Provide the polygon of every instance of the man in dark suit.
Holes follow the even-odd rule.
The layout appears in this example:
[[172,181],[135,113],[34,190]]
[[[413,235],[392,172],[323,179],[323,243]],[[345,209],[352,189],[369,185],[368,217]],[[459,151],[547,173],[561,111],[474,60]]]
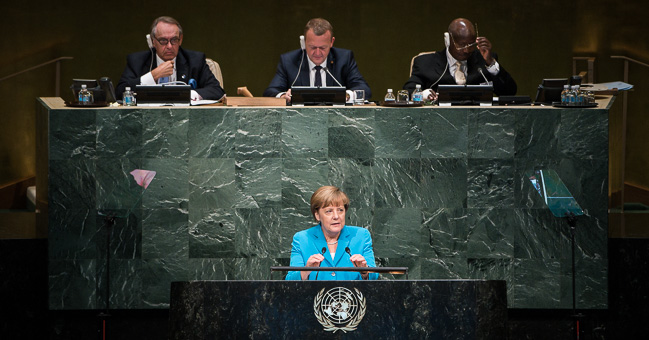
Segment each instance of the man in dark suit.
[[163,16],[154,20],[151,31],[152,50],[134,53],[127,56],[127,65],[116,88],[116,93],[120,98],[127,86],[134,90],[136,85],[151,85],[178,81],[192,85],[191,100],[220,100],[225,94],[219,82],[207,66],[204,53],[182,49],[181,46],[183,38],[182,26],[176,20],[167,16]]
[[433,53],[423,54],[414,58],[411,77],[405,84],[403,88],[410,91],[414,90],[417,84],[421,85],[422,90],[428,90],[423,94],[430,99],[436,99],[437,85],[442,84],[477,85],[488,81],[493,82],[494,94],[499,95],[515,95],[517,90],[516,82],[504,68],[498,63],[496,54],[492,52],[491,42],[487,38],[477,36],[476,30],[473,24],[467,19],[459,18],[452,21],[445,36],[446,49]]
[[371,89],[359,71],[352,51],[333,47],[334,39],[332,25],[327,20],[320,18],[310,19],[304,30],[305,40],[305,50],[298,49],[281,55],[276,74],[268,87],[262,95],[269,97],[280,97],[290,101],[290,87],[295,86],[345,86],[348,90],[364,90],[366,99],[371,98]]

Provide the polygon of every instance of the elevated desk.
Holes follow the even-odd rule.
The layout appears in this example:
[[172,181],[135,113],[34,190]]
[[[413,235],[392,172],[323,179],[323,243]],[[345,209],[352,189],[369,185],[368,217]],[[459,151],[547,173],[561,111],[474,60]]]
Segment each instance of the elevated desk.
[[[111,308],[168,308],[170,282],[200,280],[267,280],[269,266],[288,266],[293,233],[315,225],[307,204],[315,188],[329,184],[341,187],[351,198],[346,224],[366,227],[371,233],[379,267],[409,267],[409,279],[481,279],[506,281],[508,308],[571,308],[570,253],[569,232],[563,221],[552,216],[525,177],[525,171],[541,166],[555,169],[587,214],[577,220],[577,309],[607,309],[607,245],[608,113],[612,98],[608,97],[595,109],[561,109],[549,107],[453,107],[387,108],[378,106],[356,107],[264,107],[118,108],[67,108],[60,98],[42,98],[37,101],[37,195],[39,223],[49,224],[49,305],[51,309],[92,309],[104,307],[106,233],[100,211],[130,212],[127,218],[117,219],[112,231],[110,251]],[[131,179],[129,172],[136,168],[158,171],[155,178],[140,200],[120,194],[117,184]],[[271,279],[282,279],[278,272]]]

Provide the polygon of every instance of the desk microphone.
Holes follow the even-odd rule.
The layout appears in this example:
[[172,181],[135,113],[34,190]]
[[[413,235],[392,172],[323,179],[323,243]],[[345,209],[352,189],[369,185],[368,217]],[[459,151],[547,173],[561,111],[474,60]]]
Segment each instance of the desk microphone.
[[324,67],[324,69],[334,80],[338,85],[338,86],[343,87],[341,84],[333,75],[328,69],[328,67]]
[[[325,254],[327,249],[325,248],[327,247],[323,247],[321,250],[321,254],[323,255]],[[316,277],[315,279],[316,281],[319,273],[319,270],[316,274]]]
[[489,83],[489,81],[484,74],[481,67],[479,67],[478,70],[479,72],[482,76],[487,84]]

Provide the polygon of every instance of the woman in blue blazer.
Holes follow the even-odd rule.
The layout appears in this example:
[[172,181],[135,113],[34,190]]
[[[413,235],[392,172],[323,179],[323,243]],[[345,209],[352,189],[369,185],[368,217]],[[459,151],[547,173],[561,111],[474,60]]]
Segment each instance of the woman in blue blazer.
[[[319,224],[309,229],[296,233],[293,238],[290,265],[294,267],[376,267],[372,245],[371,235],[368,230],[358,227],[345,225],[345,214],[349,206],[349,197],[337,187],[331,186],[322,186],[311,196],[311,213]],[[304,271],[289,271],[285,280],[345,280],[378,279],[378,273],[341,272],[325,271],[320,272]]]

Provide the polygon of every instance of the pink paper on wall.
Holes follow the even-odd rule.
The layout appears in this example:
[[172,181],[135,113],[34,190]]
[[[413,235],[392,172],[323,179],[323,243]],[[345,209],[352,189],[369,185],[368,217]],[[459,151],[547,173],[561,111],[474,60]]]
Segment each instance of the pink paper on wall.
[[136,169],[129,173],[134,176],[134,178],[138,185],[142,186],[146,189],[155,176],[156,175],[156,171],[145,170],[137,169]]

